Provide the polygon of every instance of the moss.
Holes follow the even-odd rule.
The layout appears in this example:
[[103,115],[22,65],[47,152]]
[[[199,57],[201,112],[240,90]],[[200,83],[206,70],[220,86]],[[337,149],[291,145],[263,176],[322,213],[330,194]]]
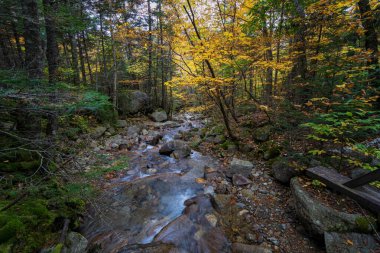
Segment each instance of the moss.
[[16,234],[24,229],[24,224],[17,218],[14,217],[10,218],[8,222],[0,228],[0,244],[6,242],[13,237],[17,235]]
[[32,161],[14,162],[0,163],[0,165],[3,171],[7,172],[24,171],[33,171],[38,169],[40,165],[40,160],[34,160],[36,161]]
[[376,219],[370,216],[359,216],[355,221],[357,228],[360,232],[365,233],[371,233],[373,230],[373,228],[376,228]]
[[233,141],[229,140],[226,140],[225,142],[220,145],[220,147],[224,149],[225,150],[227,150],[229,146],[236,145]]
[[51,252],[52,253],[60,253],[61,252],[63,248],[63,245],[64,244],[60,243],[54,247]]

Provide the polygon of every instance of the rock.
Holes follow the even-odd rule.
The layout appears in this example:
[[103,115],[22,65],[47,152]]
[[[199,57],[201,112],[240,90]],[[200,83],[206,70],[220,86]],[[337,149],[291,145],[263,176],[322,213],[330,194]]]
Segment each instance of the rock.
[[150,111],[151,109],[151,100],[147,94],[143,92],[139,91],[123,91],[118,94],[118,105],[119,111],[121,115],[141,113],[145,113]]
[[273,237],[269,237],[268,240],[273,244],[277,246],[281,243],[279,241],[277,238]]
[[269,138],[271,130],[271,126],[264,126],[266,127],[262,127],[255,130],[253,134],[253,139],[258,142],[264,142],[269,140]]
[[211,226],[216,227],[218,221],[217,217],[213,214],[206,214],[205,217],[207,219]]
[[215,194],[212,198],[211,200],[214,207],[217,211],[222,211],[232,205],[230,204],[233,197],[233,195],[227,194]]
[[111,143],[110,147],[113,149],[118,149],[119,147],[120,146],[116,143]]
[[252,151],[253,150],[252,146],[251,146],[247,144],[241,144],[243,145],[239,146],[239,150],[244,153],[248,153]]
[[163,155],[168,155],[168,156],[172,154],[177,158],[184,158],[190,156],[191,152],[191,150],[189,146],[184,142],[179,140],[174,140],[166,143],[160,148],[159,153]]
[[236,152],[238,149],[236,145],[235,144],[231,144],[227,146],[227,151],[232,152]]
[[241,192],[242,196],[249,199],[249,198],[253,197],[254,193],[251,189],[243,189]]
[[156,146],[162,138],[163,136],[161,134],[157,134],[157,135],[153,137],[145,143],[149,144],[148,145]]
[[97,127],[92,131],[91,136],[93,138],[97,139],[99,138],[106,132],[107,128],[103,126],[99,126]]
[[230,167],[227,171],[227,176],[231,177],[235,174],[240,174],[245,177],[248,177],[250,174],[254,166],[252,162],[238,159],[237,158],[233,158],[233,159],[231,162]]
[[218,135],[214,138],[213,138],[212,142],[215,144],[220,144],[224,143],[226,139],[224,135]]
[[150,115],[153,121],[158,122],[162,122],[167,121],[168,117],[167,113],[164,111],[157,111],[155,112]]
[[85,253],[87,248],[88,242],[86,238],[80,234],[75,232],[70,232],[67,236],[66,240],[65,245],[62,250],[62,253]]
[[233,184],[236,186],[241,186],[248,185],[252,183],[252,181],[245,177],[239,174],[234,174],[232,178]]
[[356,252],[365,253],[369,253],[376,252],[380,249],[380,245],[376,241],[372,235],[365,234],[351,233],[344,233],[326,232],[324,235],[325,244],[327,253],[337,253],[341,252],[348,253],[358,253]]
[[140,134],[141,130],[141,127],[136,125],[135,125],[128,127],[127,131],[127,135],[130,137],[132,137]]
[[116,125],[116,127],[121,128],[123,128],[127,126],[127,121],[125,120],[117,120]]
[[295,202],[295,209],[298,217],[308,233],[318,238],[322,238],[325,232],[350,232],[359,229],[357,223],[359,220],[366,219],[364,216],[340,212],[324,205],[317,200],[313,198],[304,190],[297,177],[291,178],[291,189]]
[[108,134],[113,135],[116,133],[116,130],[112,127],[110,127],[108,128],[106,133],[110,133]]
[[239,243],[232,243],[232,253],[272,253],[272,250],[270,249],[255,245],[250,245]]
[[272,172],[275,179],[284,184],[289,184],[292,177],[299,175],[299,171],[295,168],[292,165],[288,159],[284,158],[278,158],[280,159],[276,159],[272,165]]

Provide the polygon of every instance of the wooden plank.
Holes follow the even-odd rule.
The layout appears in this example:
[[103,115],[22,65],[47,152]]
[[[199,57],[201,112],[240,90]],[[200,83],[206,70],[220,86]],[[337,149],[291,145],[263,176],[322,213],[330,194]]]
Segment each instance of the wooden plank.
[[377,170],[370,172],[359,177],[348,181],[349,182],[344,183],[344,185],[351,188],[355,188],[361,186],[375,181],[380,180],[380,169],[377,169]]
[[358,187],[354,189],[348,187],[343,184],[351,179],[342,175],[334,170],[324,167],[320,166],[308,169],[307,168],[306,174],[310,177],[319,180],[325,184],[329,187],[341,193],[346,195],[356,201],[361,205],[366,208],[380,215],[380,191],[374,187],[368,186],[364,186]]

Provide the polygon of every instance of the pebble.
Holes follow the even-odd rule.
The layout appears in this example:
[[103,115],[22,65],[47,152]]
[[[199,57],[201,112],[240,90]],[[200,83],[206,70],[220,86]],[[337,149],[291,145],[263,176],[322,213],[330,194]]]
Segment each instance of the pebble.
[[277,246],[280,244],[279,240],[278,239],[274,237],[271,237],[267,239],[273,244]]

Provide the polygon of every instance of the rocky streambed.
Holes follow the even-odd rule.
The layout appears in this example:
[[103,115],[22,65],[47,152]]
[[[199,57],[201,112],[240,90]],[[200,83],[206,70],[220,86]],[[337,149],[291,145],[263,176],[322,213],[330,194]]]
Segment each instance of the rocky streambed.
[[[128,165],[118,173],[106,178],[101,186],[102,192],[97,200],[91,203],[81,231],[88,241],[86,252],[189,252],[242,252],[325,252],[324,242],[309,238],[308,224],[314,220],[298,219],[296,212],[300,202],[296,203],[288,186],[278,182],[272,175],[271,169],[263,162],[234,158],[226,165],[210,154],[202,154],[191,149],[190,144],[198,141],[205,121],[197,115],[182,114],[173,121],[159,123],[146,120],[127,123],[123,121],[119,122],[118,134],[104,128],[97,131],[97,136],[105,136],[103,140],[91,144],[94,154],[112,157],[122,157],[128,159]],[[324,234],[331,246],[338,240],[339,234]],[[312,204],[302,210],[306,216],[314,210]],[[319,225],[318,217],[310,215]],[[364,237],[357,241],[365,242],[368,237]],[[320,230],[323,235],[324,226]]]

